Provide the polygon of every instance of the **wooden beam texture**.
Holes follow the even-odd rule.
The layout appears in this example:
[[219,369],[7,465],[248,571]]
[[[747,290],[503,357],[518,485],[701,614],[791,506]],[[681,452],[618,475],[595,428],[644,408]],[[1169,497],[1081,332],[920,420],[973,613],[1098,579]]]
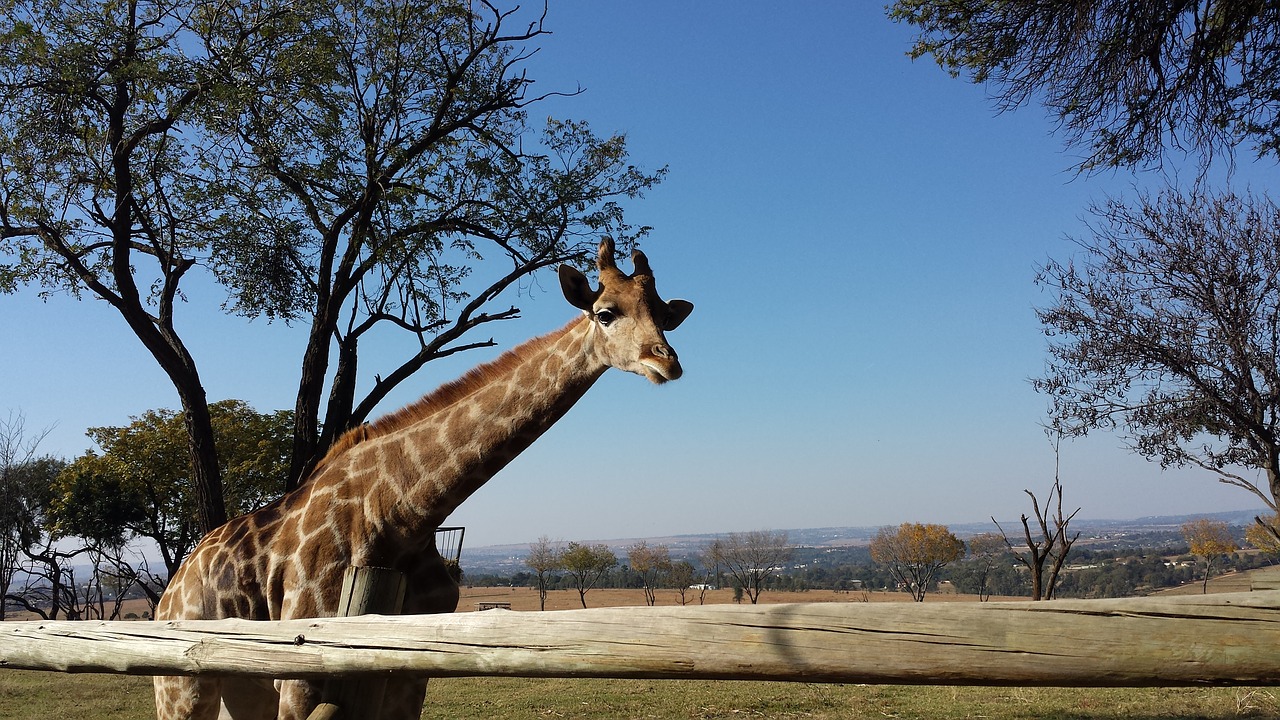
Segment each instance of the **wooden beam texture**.
[[375,616],[272,622],[234,621],[0,622],[0,668],[141,674],[231,674],[282,677],[311,677],[408,672],[436,676],[487,676],[735,679],[910,684],[1109,686],[1280,685],[1280,590],[1166,598],[992,603],[828,603],[739,606],[639,607],[543,612],[492,611],[428,616]]

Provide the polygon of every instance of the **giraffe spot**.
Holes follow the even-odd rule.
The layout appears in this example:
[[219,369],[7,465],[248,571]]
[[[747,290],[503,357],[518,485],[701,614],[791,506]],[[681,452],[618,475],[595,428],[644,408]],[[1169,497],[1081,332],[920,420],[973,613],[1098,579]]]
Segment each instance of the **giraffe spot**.
[[314,497],[306,506],[298,523],[298,530],[304,538],[315,534],[325,528],[331,520],[323,507],[324,496]]

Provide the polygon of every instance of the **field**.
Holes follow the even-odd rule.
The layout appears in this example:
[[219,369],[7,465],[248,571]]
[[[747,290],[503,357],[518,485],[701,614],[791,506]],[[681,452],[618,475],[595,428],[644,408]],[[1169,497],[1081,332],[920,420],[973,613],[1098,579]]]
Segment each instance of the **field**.
[[[576,718],[584,720],[623,718],[692,719],[735,718],[884,718],[1030,720],[1034,718],[1142,720],[1160,718],[1280,718],[1280,688],[1134,689],[981,688],[841,685],[794,683],[623,680],[564,680],[497,678],[465,678],[433,680],[423,718],[435,719],[454,718]],[[0,670],[0,720],[142,720],[153,716],[149,678],[102,675],[74,675]],[[471,611],[481,602],[509,602],[514,611],[537,611],[537,593],[527,588],[469,588],[465,592],[458,611]],[[841,593],[812,591],[803,593],[764,593],[761,602],[904,602],[910,599],[903,593]],[[643,602],[640,590],[599,589],[586,594],[589,607],[637,605]],[[575,591],[555,591],[548,596],[548,610],[582,607]],[[732,602],[732,591],[708,591],[706,602]],[[926,601],[974,602],[975,597],[936,595]],[[676,604],[674,591],[659,592],[659,605]]]

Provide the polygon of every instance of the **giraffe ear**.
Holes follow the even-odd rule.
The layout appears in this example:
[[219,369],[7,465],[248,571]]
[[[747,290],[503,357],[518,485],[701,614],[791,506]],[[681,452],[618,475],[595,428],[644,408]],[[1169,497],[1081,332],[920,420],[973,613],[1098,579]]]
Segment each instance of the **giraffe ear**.
[[571,305],[588,313],[592,312],[594,303],[598,296],[598,292],[592,289],[588,280],[583,273],[568,265],[559,265],[558,273],[563,293],[565,297]]
[[667,302],[669,314],[664,324],[663,331],[670,331],[675,329],[687,318],[694,308],[693,304],[687,301],[679,299],[674,299]]

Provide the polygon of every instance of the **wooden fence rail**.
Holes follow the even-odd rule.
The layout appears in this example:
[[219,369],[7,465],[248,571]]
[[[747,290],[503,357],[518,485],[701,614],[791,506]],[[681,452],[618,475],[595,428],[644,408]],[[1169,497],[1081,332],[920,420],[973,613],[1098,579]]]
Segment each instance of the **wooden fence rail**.
[[491,676],[738,679],[914,684],[1104,686],[1280,685],[1280,590],[1154,599],[987,603],[828,603],[743,606],[638,607],[546,612],[491,611],[430,616],[363,617],[264,622],[234,620],[161,622],[0,622],[0,668],[143,674],[228,674],[282,677],[322,677],[408,672],[439,676]]

